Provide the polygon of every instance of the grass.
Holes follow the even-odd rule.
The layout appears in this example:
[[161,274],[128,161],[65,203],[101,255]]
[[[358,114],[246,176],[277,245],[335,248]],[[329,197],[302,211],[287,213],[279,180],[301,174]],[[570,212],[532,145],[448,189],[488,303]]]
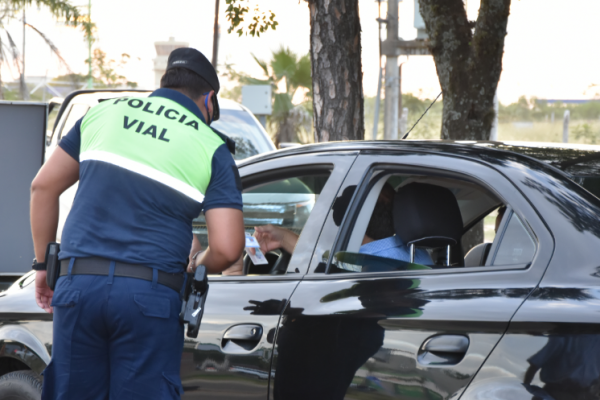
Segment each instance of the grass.
[[[562,142],[563,123],[562,119],[563,109],[555,107],[550,109],[557,115],[554,123],[549,121],[549,111],[538,115],[528,106],[519,113],[508,113],[508,107],[501,107],[500,118],[505,121],[539,121],[537,122],[500,122],[499,127],[498,140],[507,141]],[[600,122],[597,103],[590,103],[581,105],[571,106],[571,119],[569,127],[569,143],[600,144]],[[427,113],[410,134],[411,139],[440,139],[443,100],[438,100],[435,104]],[[433,99],[420,99],[410,94],[403,94],[403,106],[409,108],[409,113],[407,127],[409,130],[429,105]],[[364,103],[364,109],[365,139],[371,140],[375,111],[375,98],[365,96]],[[377,139],[383,139],[384,123],[384,100],[381,100]],[[595,107],[590,112],[584,113],[583,108]]]
[[[517,140],[522,141],[547,142],[562,142],[563,128],[562,120],[553,122],[533,122],[528,124],[510,123],[503,123],[499,124],[498,135],[498,140],[507,141]],[[600,120],[576,120],[570,122],[569,129],[569,143],[584,143],[591,144],[600,143]]]

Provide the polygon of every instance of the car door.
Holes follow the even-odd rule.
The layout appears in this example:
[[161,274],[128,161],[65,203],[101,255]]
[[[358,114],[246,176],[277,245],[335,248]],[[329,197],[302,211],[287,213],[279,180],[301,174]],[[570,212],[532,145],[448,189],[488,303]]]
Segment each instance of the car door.
[[[359,155],[338,193],[352,192],[352,199],[341,222],[335,206],[329,214],[315,249],[309,272],[295,290],[281,320],[274,350],[272,388],[274,399],[327,399],[360,398],[441,399],[458,398],[506,330],[511,317],[540,280],[554,246],[550,234],[529,203],[504,176],[489,166],[472,160],[435,154],[381,153]],[[355,250],[350,253],[359,225],[372,222],[361,213],[371,201],[371,210],[378,200],[375,188],[394,182],[399,188],[412,182],[432,183],[450,188],[457,197],[464,218],[472,210],[507,206],[506,211],[494,240],[485,265],[465,268],[458,248],[459,257],[448,257],[448,266],[434,265],[434,252],[422,253],[432,258],[430,267],[398,262],[369,265],[348,258],[348,253],[356,260],[366,257]],[[527,238],[527,245],[520,245],[516,237]],[[477,220],[464,225],[465,232]]]
[[[252,234],[255,226],[269,223],[282,226],[300,234],[296,247],[286,268],[273,269],[275,261],[280,255],[276,253],[266,254],[271,263],[263,267],[251,265],[247,276],[209,276],[210,287],[199,334],[196,339],[185,338],[181,375],[185,393],[183,399],[266,399],[268,395],[268,384],[271,374],[273,342],[281,313],[298,283],[306,273],[324,218],[357,154],[348,152],[338,154],[292,155],[254,163],[240,168],[243,186],[244,213],[246,233]],[[204,248],[207,243],[205,220],[200,216],[194,223],[194,231]]]

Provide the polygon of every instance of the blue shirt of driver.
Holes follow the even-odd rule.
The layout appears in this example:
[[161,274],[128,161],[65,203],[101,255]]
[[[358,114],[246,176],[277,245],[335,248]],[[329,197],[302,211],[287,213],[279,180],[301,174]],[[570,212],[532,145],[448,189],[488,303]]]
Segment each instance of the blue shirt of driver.
[[[362,245],[359,250],[359,253],[378,256],[408,262],[410,262],[410,250],[408,246],[407,247],[397,235],[390,237],[378,240]],[[424,265],[433,265],[432,261],[428,253],[423,249],[416,249],[415,254],[414,263]]]

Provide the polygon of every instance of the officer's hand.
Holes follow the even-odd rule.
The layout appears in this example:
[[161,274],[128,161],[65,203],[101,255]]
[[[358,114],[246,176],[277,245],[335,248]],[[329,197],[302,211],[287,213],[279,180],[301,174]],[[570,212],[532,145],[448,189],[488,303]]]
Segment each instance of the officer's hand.
[[51,306],[51,301],[53,296],[53,292],[47,284],[46,277],[47,274],[46,271],[37,271],[35,281],[35,296],[37,305],[44,310],[49,313],[53,313],[53,309]]
[[[189,256],[189,261],[187,271],[190,272],[194,272],[196,268],[195,261],[193,258],[198,252],[202,250],[202,247],[200,243],[195,234],[194,233],[192,243]],[[200,256],[198,254],[196,258]]]
[[242,257],[228,268],[223,271],[221,275],[243,275],[243,255]]

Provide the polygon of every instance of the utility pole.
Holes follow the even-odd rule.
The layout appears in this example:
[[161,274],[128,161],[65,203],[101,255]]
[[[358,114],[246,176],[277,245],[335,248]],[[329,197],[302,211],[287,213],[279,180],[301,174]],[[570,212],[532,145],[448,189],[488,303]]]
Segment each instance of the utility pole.
[[90,25],[90,34],[88,38],[88,67],[89,65],[88,74],[88,83],[87,85],[89,89],[93,88],[92,65],[92,34],[91,36],[92,31],[91,30],[92,28],[91,23],[92,25],[91,18],[91,0],[88,0],[88,22]]
[[400,136],[398,137],[400,138],[402,137],[404,133],[402,130],[402,120],[401,122],[403,110],[402,99],[402,67],[403,63],[400,63],[398,67],[398,112],[399,124],[398,131]]
[[569,128],[570,116],[570,112],[571,111],[567,110],[564,112],[563,123],[563,143],[568,143],[569,141]]
[[[398,110],[399,84],[398,51],[386,53],[385,80],[384,130],[384,140],[393,140],[398,139]],[[388,43],[399,42],[398,31],[398,16],[399,0],[388,0],[387,21],[387,36],[384,43]]]
[[20,81],[20,88],[23,100],[28,100],[30,99],[26,84],[25,77],[25,70],[26,62],[25,64],[26,38],[26,17],[25,8],[23,8],[23,35],[22,58],[22,65]]
[[215,0],[215,11],[214,26],[213,43],[212,64],[215,69],[217,69],[218,55],[219,30],[219,6],[220,0]]
[[[400,86],[401,72],[398,63],[398,57],[401,55],[431,55],[428,46],[428,40],[423,36],[424,28],[419,31],[420,35],[414,40],[403,40],[398,37],[398,4],[399,0],[388,0],[388,12],[386,20],[384,21],[387,25],[387,38],[382,44],[382,54],[386,56],[385,92],[384,137],[387,140],[391,140],[398,139],[399,129],[399,117],[403,114]],[[415,0],[415,18],[420,15],[418,9],[418,1]],[[418,21],[415,21],[415,27],[417,28]]]
[[381,19],[381,0],[377,0],[378,4],[378,16],[377,20],[378,24],[378,36],[379,58],[379,68],[378,79],[377,92],[375,102],[374,119],[372,136],[372,140],[377,140],[378,129],[379,119],[380,103],[381,99],[381,85],[383,77],[382,56],[381,24],[385,21]]

